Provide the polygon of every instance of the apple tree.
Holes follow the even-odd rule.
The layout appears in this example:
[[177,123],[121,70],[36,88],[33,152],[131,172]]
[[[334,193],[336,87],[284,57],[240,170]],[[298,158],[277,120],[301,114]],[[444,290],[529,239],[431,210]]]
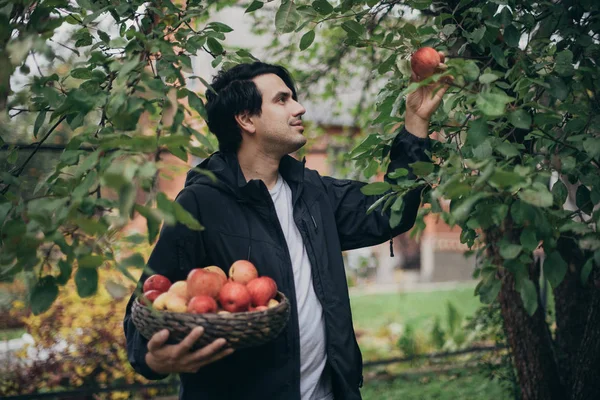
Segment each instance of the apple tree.
[[[213,56],[213,67],[252,60],[248,51],[225,52],[222,42],[232,27],[208,19],[212,9],[229,5],[232,1],[148,1],[137,0],[116,2],[100,0],[0,0],[0,165],[0,280],[9,281],[18,276],[31,283],[30,306],[35,315],[49,309],[63,287],[74,280],[79,297],[91,296],[98,290],[98,268],[116,268],[132,279],[127,267],[146,265],[140,248],[142,242],[153,243],[163,222],[172,224],[178,221],[194,229],[203,228],[193,217],[159,190],[157,184],[165,151],[186,161],[189,155],[204,157],[214,150],[215,140],[206,136],[204,102],[201,87],[204,80],[192,72],[192,57],[205,52]],[[119,233],[135,214],[141,214],[147,220],[147,234],[122,243]],[[119,253],[114,245],[118,243],[125,251]]]
[[[419,235],[424,227],[423,216],[438,212],[448,224],[461,227],[461,238],[480,259],[475,275],[480,280],[475,292],[484,303],[499,302],[523,399],[583,399],[600,398],[600,245],[598,230],[600,193],[600,5],[592,0],[543,2],[512,0],[477,1],[385,0],[300,1],[284,0],[276,7],[254,0],[247,10],[257,16],[256,32],[279,31],[271,46],[273,57],[291,67],[306,98],[336,102],[348,87],[361,90],[362,96],[354,105],[354,117],[365,129],[360,141],[346,157],[368,179],[384,168],[396,127],[401,124],[407,94],[447,74],[455,78],[431,124],[439,139],[433,145],[431,161],[411,165],[417,179],[406,179],[407,171],[399,169],[392,174],[393,182],[378,182],[364,187],[365,194],[383,196],[371,212],[391,211],[390,225],[398,224],[403,204],[402,195],[411,189],[423,185],[422,208],[413,233]],[[410,54],[424,45],[446,52],[449,70],[417,83],[410,83]],[[549,311],[543,289],[550,285],[555,307]]]

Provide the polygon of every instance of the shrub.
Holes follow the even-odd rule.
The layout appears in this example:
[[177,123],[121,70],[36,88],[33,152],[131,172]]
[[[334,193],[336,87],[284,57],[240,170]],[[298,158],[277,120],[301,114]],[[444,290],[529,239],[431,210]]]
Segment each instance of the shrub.
[[[104,387],[148,382],[144,378],[134,372],[127,360],[126,345],[122,327],[122,319],[129,295],[136,285],[114,269],[100,268],[98,291],[93,297],[79,298],[73,279],[63,288],[61,294],[55,304],[46,312],[37,316],[31,314],[21,319],[28,331],[33,337],[35,344],[27,346],[17,353],[18,361],[0,384],[0,397],[12,395],[65,390],[87,387]],[[107,393],[94,397],[115,399],[130,398],[130,393]],[[155,389],[141,393],[142,397],[151,397],[157,394]]]

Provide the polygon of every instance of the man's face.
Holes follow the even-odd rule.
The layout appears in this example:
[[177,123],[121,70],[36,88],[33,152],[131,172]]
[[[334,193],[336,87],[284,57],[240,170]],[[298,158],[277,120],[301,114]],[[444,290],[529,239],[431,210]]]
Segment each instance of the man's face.
[[259,75],[253,79],[262,96],[261,116],[251,116],[255,129],[255,137],[260,148],[267,153],[277,156],[282,156],[293,152],[301,148],[307,141],[303,135],[304,129],[301,118],[306,111],[303,106],[292,98],[292,92],[280,77],[274,74]]

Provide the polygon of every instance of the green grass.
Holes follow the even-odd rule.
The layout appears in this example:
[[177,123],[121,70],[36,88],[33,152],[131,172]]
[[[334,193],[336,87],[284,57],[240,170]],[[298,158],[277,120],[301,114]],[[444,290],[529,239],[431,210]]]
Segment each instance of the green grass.
[[19,338],[27,331],[23,328],[17,328],[19,329],[14,329],[0,330],[0,341],[9,340]]
[[481,373],[471,370],[464,370],[456,374],[442,374],[424,377],[404,377],[391,380],[374,380],[366,381],[361,391],[363,400],[454,400],[458,399],[465,400],[507,400],[512,399],[510,392],[498,382],[489,379]]
[[410,324],[415,328],[420,328],[426,321],[438,316],[443,319],[447,313],[447,301],[451,302],[463,316],[471,316],[480,305],[479,298],[473,295],[474,287],[463,287],[457,289],[440,291],[395,293],[359,295],[351,295],[351,303],[354,323],[357,328],[362,329],[375,330],[388,324],[394,322],[405,324]]

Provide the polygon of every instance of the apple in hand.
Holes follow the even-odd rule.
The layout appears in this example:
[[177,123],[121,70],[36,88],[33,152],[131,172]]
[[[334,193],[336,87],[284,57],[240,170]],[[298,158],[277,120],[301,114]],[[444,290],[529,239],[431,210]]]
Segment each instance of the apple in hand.
[[166,292],[170,288],[171,284],[170,280],[164,276],[159,274],[154,274],[149,277],[144,281],[143,288],[144,293],[150,290],[156,290],[162,293]]
[[216,273],[222,277],[225,283],[228,279],[226,273],[220,267],[212,265],[213,266],[208,266],[203,268],[204,270]]
[[246,284],[253,279],[258,278],[258,272],[256,268],[250,261],[244,260],[238,260],[232,264],[229,270],[229,276],[231,281],[243,284]]
[[245,285],[251,297],[251,304],[256,307],[257,306],[266,306],[270,300],[276,296],[277,292],[277,286],[274,280],[267,276],[263,276],[252,280]]
[[219,294],[219,301],[223,309],[230,312],[238,312],[247,311],[251,302],[250,294],[245,285],[237,282],[227,282],[222,288]]
[[421,79],[423,79],[432,76],[436,71],[440,63],[444,61],[441,57],[439,52],[434,49],[430,47],[422,47],[413,54],[411,58],[411,67],[413,72]]
[[190,298],[199,295],[207,295],[216,299],[225,282],[219,274],[201,268],[197,268],[191,270],[187,278],[188,295]]
[[186,281],[177,281],[172,284],[168,291],[169,292],[184,298],[187,300],[189,299],[188,292],[188,286]]
[[160,295],[163,294],[157,290],[150,290],[148,291],[143,293],[143,296],[152,303],[154,303],[155,299]]
[[209,296],[203,295],[199,295],[191,298],[187,306],[187,312],[196,314],[209,313],[215,313],[218,307],[215,299]]

